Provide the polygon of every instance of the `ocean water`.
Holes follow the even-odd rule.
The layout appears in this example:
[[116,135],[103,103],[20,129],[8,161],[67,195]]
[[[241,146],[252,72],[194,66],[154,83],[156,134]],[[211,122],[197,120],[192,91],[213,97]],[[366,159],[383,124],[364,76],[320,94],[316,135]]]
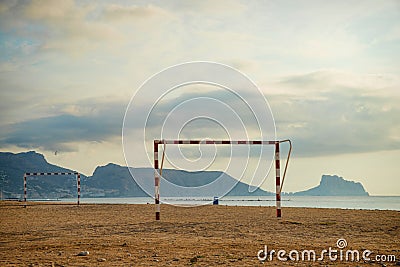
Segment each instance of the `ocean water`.
[[[349,197],[345,196],[282,196],[282,207],[299,207],[322,208],[360,209],[379,210],[396,210],[400,211],[400,196],[361,196],[357,197],[353,196]],[[234,196],[227,197],[219,198],[219,205],[238,206],[275,206],[275,196],[262,197]],[[154,203],[153,199],[149,197],[133,197],[129,198],[81,198],[81,203],[128,204],[141,204]],[[191,198],[173,197],[161,198],[161,202],[174,205],[189,206],[203,205],[212,204],[213,198],[207,198],[195,197]],[[77,200],[76,199],[63,199],[59,201],[73,202]]]

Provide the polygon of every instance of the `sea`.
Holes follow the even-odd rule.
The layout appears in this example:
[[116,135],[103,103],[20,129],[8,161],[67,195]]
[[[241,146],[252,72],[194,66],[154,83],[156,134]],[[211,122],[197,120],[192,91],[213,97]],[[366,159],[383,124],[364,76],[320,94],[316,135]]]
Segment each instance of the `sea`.
[[[320,208],[358,209],[375,210],[395,210],[400,211],[400,196],[282,196],[281,201],[282,207],[297,207]],[[218,205],[237,206],[275,206],[275,196],[225,196],[227,197],[218,198]],[[128,198],[81,198],[80,203],[104,204],[147,204],[154,203],[154,199],[149,197],[130,197]],[[161,199],[161,203],[182,206],[212,205],[214,198],[196,197],[187,198],[183,197],[166,197]],[[78,199],[60,199],[57,201],[68,202],[73,202]]]

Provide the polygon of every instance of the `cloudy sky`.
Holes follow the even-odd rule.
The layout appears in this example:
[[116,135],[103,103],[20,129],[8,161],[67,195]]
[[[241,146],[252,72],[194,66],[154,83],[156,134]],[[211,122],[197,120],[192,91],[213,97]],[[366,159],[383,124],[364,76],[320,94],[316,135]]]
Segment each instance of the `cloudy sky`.
[[[277,138],[282,139],[290,138],[293,142],[294,150],[284,191],[304,190],[317,184],[322,174],[337,174],[348,179],[362,182],[370,193],[376,195],[400,195],[399,159],[400,151],[400,1],[394,1],[182,1],[0,1],[0,150],[16,152],[35,150],[44,154],[49,161],[90,175],[96,166],[112,162],[126,166],[122,146],[121,133],[125,111],[131,98],[146,79],[169,66],[191,61],[211,61],[229,65],[244,73],[256,83],[269,103],[275,119]],[[180,95],[219,95],[221,91],[203,86],[191,86]],[[213,126],[203,121],[194,126],[196,137],[211,138]],[[134,166],[147,166],[147,155],[138,155]],[[160,108],[176,103],[178,98],[171,97],[160,104]],[[272,190],[274,180],[270,177],[262,187]],[[228,104],[235,101],[228,96],[219,96]],[[242,94],[251,95],[250,89],[242,88]],[[194,130],[187,134],[193,136]]]

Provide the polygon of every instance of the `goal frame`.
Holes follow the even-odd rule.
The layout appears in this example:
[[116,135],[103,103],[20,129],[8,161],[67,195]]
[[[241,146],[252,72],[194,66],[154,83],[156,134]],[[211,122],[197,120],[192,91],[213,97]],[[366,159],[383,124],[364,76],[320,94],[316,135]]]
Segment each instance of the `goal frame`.
[[[239,141],[225,140],[154,140],[153,146],[154,150],[154,170],[155,192],[155,206],[156,220],[160,220],[160,178],[161,176],[159,167],[158,152],[158,146],[161,145],[173,144],[177,145],[182,144],[190,145],[201,144],[229,145],[275,145],[275,168],[276,210],[276,214],[277,218],[282,218],[281,203],[281,193],[283,182],[285,177],[289,159],[292,147],[290,139],[285,140],[268,141],[260,140],[243,140]],[[290,146],[283,177],[282,183],[281,184],[280,167],[280,143],[284,142],[289,142]],[[165,148],[163,152],[165,154]]]
[[24,173],[24,200],[25,206],[26,208],[27,198],[27,177],[34,176],[42,176],[61,175],[74,175],[76,176],[77,186],[77,204],[79,207],[80,203],[81,184],[80,181],[80,173],[78,172],[72,171],[74,172],[40,172]]

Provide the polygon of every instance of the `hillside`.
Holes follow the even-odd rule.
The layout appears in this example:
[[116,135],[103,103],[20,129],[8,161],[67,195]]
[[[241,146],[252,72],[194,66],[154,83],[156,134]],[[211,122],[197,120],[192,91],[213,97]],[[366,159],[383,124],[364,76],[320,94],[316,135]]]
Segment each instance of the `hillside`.
[[[189,195],[171,186],[170,183],[185,187],[200,187],[209,183],[215,180],[219,177],[218,181],[207,194],[207,196],[219,196],[225,193],[227,185],[234,188],[227,194],[240,196],[245,195],[261,196],[272,195],[274,194],[257,188],[253,193],[249,193],[249,185],[238,181],[232,177],[224,173],[215,171],[193,172],[165,169],[163,175],[167,181],[161,180],[161,192],[163,196],[205,196],[203,191],[195,190]],[[117,165],[111,163],[105,166],[100,166],[96,168],[92,176],[87,177],[83,175],[81,177],[81,197],[143,197],[147,195],[131,176],[127,167]],[[70,172],[71,170],[50,164],[46,161],[43,155],[32,151],[18,154],[0,152],[0,179],[3,175],[5,181],[1,180],[3,190],[3,197],[21,197],[23,190],[23,174],[26,172]],[[72,174],[71,176],[51,176],[29,177],[27,181],[28,185],[28,198],[32,199],[41,198],[55,198],[72,197],[76,196],[76,182],[75,178]],[[154,170],[151,168],[133,168],[132,171],[135,175],[135,178],[145,182],[146,190],[152,195],[154,191]]]
[[[6,152],[0,152],[0,180],[3,193],[3,197],[19,197],[23,192],[23,176],[25,172],[70,172],[71,170],[50,164],[46,161],[43,155],[33,151],[15,154]],[[76,179],[74,175],[69,176],[53,176],[29,177],[27,181],[28,185],[28,193],[30,198],[43,198],[74,197],[76,194]],[[85,180],[86,178],[83,174],[80,179]]]
[[293,195],[300,196],[367,196],[369,195],[364,188],[362,184],[358,182],[348,181],[339,176],[323,175],[319,185],[311,189],[295,193]]

